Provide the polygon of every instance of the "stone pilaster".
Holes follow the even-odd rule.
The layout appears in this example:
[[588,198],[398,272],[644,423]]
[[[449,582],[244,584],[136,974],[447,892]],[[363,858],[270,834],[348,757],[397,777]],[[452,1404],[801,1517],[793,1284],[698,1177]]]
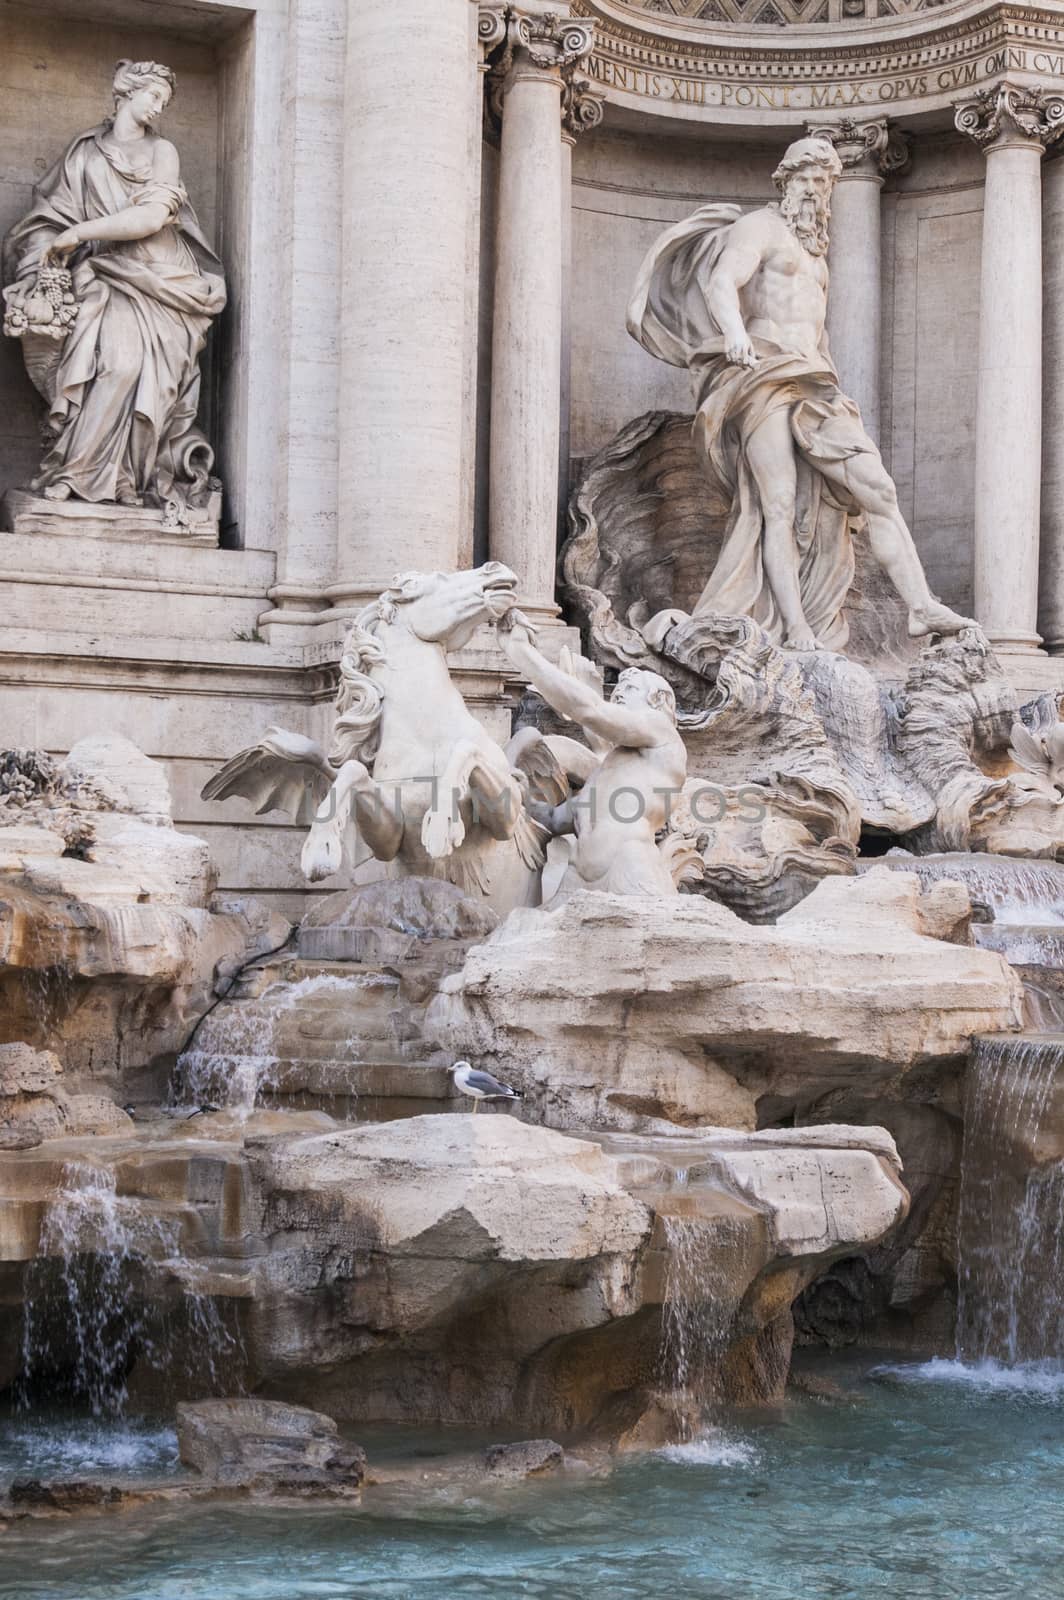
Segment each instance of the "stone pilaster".
[[593,26],[531,3],[507,8],[505,46],[495,69],[495,101],[502,118],[493,332],[489,517],[491,557],[510,565],[519,575],[523,603],[545,618],[558,614],[554,599],[559,487],[567,213],[569,201],[563,135],[598,120],[601,110],[589,84],[576,76],[593,43]]
[[1057,376],[1064,371],[1064,149],[1043,164],[1043,354],[1044,370],[1041,504],[1039,599],[1039,630],[1050,655],[1064,655],[1064,382]]
[[1047,144],[1064,133],[1064,97],[1005,81],[956,105],[955,125],[979,144],[986,157],[982,250],[976,451],[974,587],[976,617],[999,650],[1030,651],[1037,649],[1042,403],[1042,228],[1041,161]]
[[831,140],[844,167],[833,194],[829,252],[828,338],[843,390],[857,401],[868,433],[879,443],[882,309],[880,191],[886,177],[906,165],[909,158],[908,140],[884,118],[862,121],[847,118],[827,123],[813,123],[807,128],[810,135]]
[[404,0],[400,18],[393,0],[349,0],[346,50],[343,182],[343,257],[340,324],[339,509],[336,580],[327,591],[335,606],[347,608],[386,585],[398,569],[456,568],[468,541],[471,501],[471,338],[470,256],[479,196],[470,150],[480,148],[477,50],[478,10],[469,0]]
[[563,74],[562,107],[562,207],[561,360],[559,459],[558,482],[558,523],[564,530],[569,498],[569,470],[571,439],[571,307],[572,285],[572,177],[573,151],[580,135],[591,131],[601,123],[604,113],[604,94],[588,78],[574,70]]

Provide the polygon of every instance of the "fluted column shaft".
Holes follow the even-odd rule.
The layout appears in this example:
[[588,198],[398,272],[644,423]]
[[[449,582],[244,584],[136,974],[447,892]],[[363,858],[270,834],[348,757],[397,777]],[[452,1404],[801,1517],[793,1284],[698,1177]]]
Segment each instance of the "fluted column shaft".
[[1041,163],[1047,140],[1056,135],[1049,96],[1004,83],[958,106],[956,124],[980,143],[986,156],[981,272],[975,484],[974,589],[976,619],[999,650],[1036,651],[1041,641],[1037,631],[1040,509],[1042,400],[1042,262]]

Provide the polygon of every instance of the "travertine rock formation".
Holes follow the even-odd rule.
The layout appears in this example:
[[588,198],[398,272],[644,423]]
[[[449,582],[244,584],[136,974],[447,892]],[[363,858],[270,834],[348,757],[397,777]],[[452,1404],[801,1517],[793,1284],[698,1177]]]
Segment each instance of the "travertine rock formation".
[[274,1493],[357,1496],[365,1475],[366,1452],[339,1439],[337,1424],[332,1418],[306,1408],[252,1398],[238,1398],[178,1404],[176,1418],[180,1461],[214,1482],[245,1486]]
[[725,908],[692,896],[664,902],[584,894],[556,911],[512,913],[491,938],[471,952],[461,973],[445,979],[428,1016],[442,1042],[523,1088],[534,1114],[553,1127],[647,1128],[661,1124],[755,1126],[758,1101],[768,1096],[777,1116],[859,1081],[864,1093],[882,1092],[918,1066],[962,1060],[972,1033],[1020,1027],[1020,983],[1002,958],[936,937],[956,926],[958,892],[926,898],[915,876],[873,870],[859,879],[828,879],[774,927],[751,927]]
[[1064,792],[1056,781],[1052,742],[1059,715],[1056,694],[1021,705],[983,631],[973,625],[918,649],[906,633],[904,611],[869,556],[866,537],[855,539],[856,574],[840,618],[851,634],[846,650],[780,651],[758,621],[721,612],[697,612],[699,589],[720,558],[728,505],[705,487],[686,416],[654,411],[634,420],[591,460],[571,502],[572,533],[562,557],[569,598],[586,629],[590,654],[609,671],[636,666],[664,674],[678,695],[691,775],[720,798],[677,820],[702,855],[702,890],[757,921],[772,920],[822,877],[852,872],[861,829],[896,836],[918,852],[976,848],[1024,856],[1055,856],[1062,850]]
[[203,1010],[245,962],[284,943],[289,924],[255,902],[231,902],[216,913],[206,908],[216,880],[205,842],[173,829],[165,772],[126,739],[109,733],[83,739],[60,764],[37,752],[9,752],[0,762],[0,1037],[41,1047],[55,1044],[63,1060],[66,1091],[117,1088],[123,1073],[157,1061],[166,1066]]
[[[693,1405],[715,1393],[740,1401],[779,1397],[788,1366],[792,1301],[830,1261],[880,1239],[903,1217],[907,1203],[893,1143],[882,1130],[829,1127],[749,1135],[706,1131],[678,1139],[575,1139],[507,1117],[467,1114],[331,1129],[261,1117],[242,1126],[227,1118],[197,1117],[197,1137],[171,1138],[140,1128],[120,1138],[72,1140],[0,1155],[0,1276],[7,1303],[17,1304],[22,1266],[40,1246],[59,1249],[59,1232],[40,1229],[44,1209],[84,1162],[109,1169],[136,1273],[129,1288],[154,1310],[189,1289],[237,1308],[249,1383],[265,1395],[298,1400],[339,1418],[515,1425],[537,1431],[632,1429],[657,1393],[688,1382]],[[212,1411],[182,1454],[217,1470],[254,1467],[243,1440],[272,1434],[271,1417],[246,1416],[225,1405]],[[679,1318],[693,1318],[689,1371],[677,1373],[669,1330]],[[195,1370],[178,1380],[195,1394],[205,1375]],[[154,1373],[137,1370],[129,1381],[150,1391]],[[311,1427],[315,1450],[330,1447]]]

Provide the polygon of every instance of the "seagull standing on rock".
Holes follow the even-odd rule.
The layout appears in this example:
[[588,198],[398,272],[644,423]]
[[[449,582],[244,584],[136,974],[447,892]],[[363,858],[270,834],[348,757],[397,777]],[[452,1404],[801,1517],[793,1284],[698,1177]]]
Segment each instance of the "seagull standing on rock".
[[519,1101],[522,1097],[520,1092],[497,1079],[488,1072],[476,1069],[466,1059],[454,1062],[450,1070],[457,1089],[474,1100],[473,1113],[477,1112],[480,1100],[500,1100]]

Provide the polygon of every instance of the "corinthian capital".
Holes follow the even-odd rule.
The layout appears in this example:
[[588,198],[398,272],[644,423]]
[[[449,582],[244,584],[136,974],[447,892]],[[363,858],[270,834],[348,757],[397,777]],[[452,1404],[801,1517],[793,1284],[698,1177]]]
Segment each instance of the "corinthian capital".
[[563,138],[573,143],[579,134],[589,131],[601,123],[604,113],[604,95],[590,79],[578,73],[572,68],[563,69],[563,86],[561,102]]
[[902,169],[910,159],[909,138],[885,118],[867,119],[842,118],[828,122],[807,124],[808,136],[826,139],[832,143],[841,160],[845,175],[873,178],[884,178]]
[[1064,133],[1064,95],[1004,80],[955,105],[955,126],[987,150],[1012,144],[1047,146]]
[[594,41],[594,22],[566,18],[556,12],[516,6],[509,6],[509,25],[511,46],[518,61],[522,59],[543,70],[570,70],[590,54]]
[[478,30],[484,63],[489,73],[488,113],[491,124],[496,128],[503,113],[505,92],[514,74],[545,74],[562,83],[561,118],[563,137],[572,142],[578,134],[597,126],[602,119],[604,97],[591,80],[579,71],[594,44],[594,22],[571,19],[530,0],[514,5],[505,0],[480,0]]
[[486,65],[488,57],[507,39],[507,29],[508,7],[504,0],[482,0],[478,7],[478,41],[480,46],[482,63]]

